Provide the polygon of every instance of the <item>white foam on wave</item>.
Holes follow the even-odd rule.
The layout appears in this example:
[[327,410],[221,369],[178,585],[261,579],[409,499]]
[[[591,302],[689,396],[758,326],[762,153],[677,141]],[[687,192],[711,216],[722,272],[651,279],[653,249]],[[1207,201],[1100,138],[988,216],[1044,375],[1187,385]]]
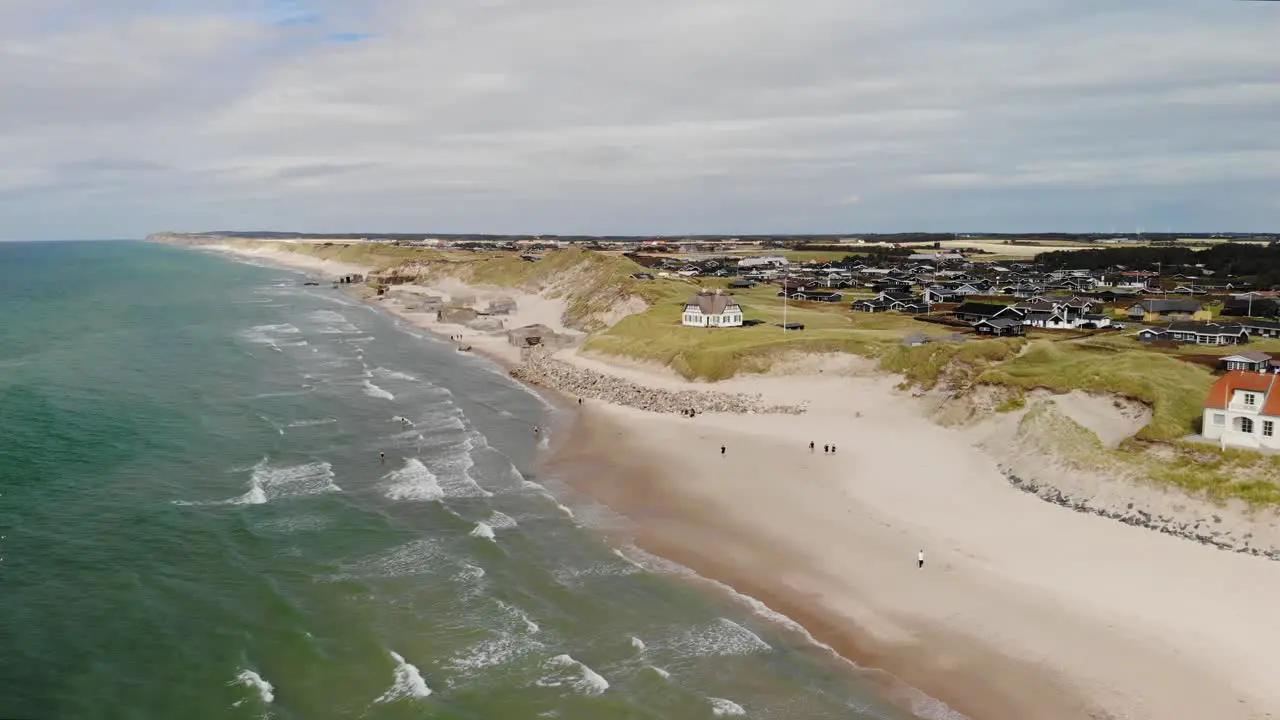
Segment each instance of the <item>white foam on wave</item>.
[[742,706],[732,701],[725,699],[707,697],[708,700],[711,705],[713,714],[717,717],[729,717],[746,716],[746,711]]
[[495,534],[493,528],[484,522],[478,522],[470,533],[471,537],[486,539],[491,541],[495,541]]
[[450,661],[449,666],[456,670],[471,671],[500,666],[543,648],[542,644],[524,634],[496,631],[496,635],[473,646],[464,651]]
[[618,563],[605,561],[578,567],[568,567],[557,570],[552,574],[555,579],[563,584],[576,584],[585,578],[619,577],[626,576],[641,572],[639,568],[629,564],[620,566]]
[[606,679],[586,665],[566,654],[562,654],[549,659],[543,666],[557,674],[537,680],[536,684],[543,687],[569,687],[585,695],[599,695],[606,691],[610,686]]
[[375,703],[386,703],[401,700],[413,700],[424,699],[432,694],[418,668],[406,661],[404,657],[391,650],[390,654],[397,664],[394,671],[395,678],[392,687],[375,700]]
[[534,637],[542,630],[522,609],[491,596],[491,601],[502,610],[502,618],[498,619],[498,626],[488,629],[492,636],[464,650],[450,660],[449,664],[454,670],[471,671],[494,667],[508,663],[535,651],[541,651],[545,646]]
[[506,514],[495,510],[491,514],[487,521],[490,526],[496,530],[511,529],[517,527],[517,521],[513,518]]
[[525,479],[516,470],[516,476],[521,478],[519,488],[521,491],[534,493],[542,496],[555,505],[558,510],[571,519],[576,519],[574,512],[569,508],[558,501],[552,493],[543,485],[539,483]]
[[442,449],[441,454],[428,459],[434,471],[438,475],[441,486],[444,490],[446,497],[455,498],[478,497],[492,497],[493,493],[480,486],[470,473],[471,469],[475,467],[475,462],[472,456],[473,451],[487,446],[487,440],[479,432],[470,432],[460,441]]
[[641,570],[648,570],[645,566],[637,562],[629,557],[619,549],[613,548],[612,550],[613,554],[625,562]]
[[323,419],[302,420],[290,422],[287,426],[291,428],[310,427],[335,424],[339,421],[335,418],[321,418]]
[[463,423],[461,414],[452,414],[450,415],[434,415],[422,420],[417,421],[416,426],[422,429],[422,432],[431,433],[466,432],[467,427],[466,423]]
[[379,377],[414,382],[418,382],[419,378],[409,374],[398,371],[391,370],[381,367],[377,367],[372,370]]
[[366,379],[362,382],[364,390],[364,394],[371,397],[382,399],[389,401],[395,400],[395,396],[391,393]]
[[429,502],[443,499],[445,494],[438,482],[438,478],[417,458],[408,458],[403,467],[384,476],[385,489],[384,493],[387,498],[393,500]]
[[630,643],[633,648],[637,650],[637,652],[643,653],[645,651],[646,647],[645,643],[637,637],[633,636],[630,639]]
[[329,578],[335,580],[354,578],[393,578],[417,575],[431,572],[441,565],[445,554],[438,541],[427,538],[421,538],[366,558],[342,566],[343,571]]
[[658,667],[654,666],[646,666],[651,670],[656,673],[660,677],[665,680],[670,680],[670,672]]
[[265,422],[269,425],[281,435],[285,434],[285,429],[268,417],[259,413],[257,417]]
[[466,582],[474,582],[483,579],[486,575],[485,569],[472,564],[465,564],[462,570],[454,578]]
[[721,656],[744,655],[761,652],[768,652],[773,649],[755,634],[741,625],[726,618],[718,618],[712,623],[689,631],[673,643],[682,653],[700,656]]
[[[227,684],[232,685],[241,685],[252,689],[256,691],[261,702],[269,704],[274,701],[274,687],[256,672],[249,669],[242,669],[232,681]],[[238,706],[245,701],[236,701],[232,706]]]
[[274,345],[283,341],[295,341],[301,333],[300,329],[290,324],[266,324],[252,327],[240,332],[240,337],[249,342],[257,344]]
[[265,458],[252,468],[248,490],[242,495],[222,501],[202,502],[173,501],[177,505],[260,505],[272,501],[342,491],[335,482],[331,464],[327,462],[316,462],[298,465],[274,466]]
[[335,521],[330,516],[310,514],[312,515],[294,515],[266,520],[254,524],[259,528],[277,532],[288,533],[317,530],[331,527]]

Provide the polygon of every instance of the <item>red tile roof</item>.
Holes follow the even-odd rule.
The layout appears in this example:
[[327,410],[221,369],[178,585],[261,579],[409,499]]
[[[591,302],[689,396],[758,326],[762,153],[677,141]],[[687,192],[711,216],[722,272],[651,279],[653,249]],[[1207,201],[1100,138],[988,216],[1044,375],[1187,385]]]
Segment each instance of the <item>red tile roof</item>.
[[1216,381],[1209,392],[1205,406],[1214,409],[1226,409],[1236,389],[1263,393],[1265,397],[1261,413],[1265,415],[1280,416],[1280,383],[1276,383],[1280,375],[1235,370],[1227,373]]

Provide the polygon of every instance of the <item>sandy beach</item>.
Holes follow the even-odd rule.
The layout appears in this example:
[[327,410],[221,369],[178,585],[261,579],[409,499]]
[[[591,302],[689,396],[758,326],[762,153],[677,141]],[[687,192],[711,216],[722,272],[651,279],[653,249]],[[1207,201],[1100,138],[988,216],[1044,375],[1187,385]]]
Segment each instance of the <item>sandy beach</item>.
[[[810,403],[802,416],[702,414],[693,420],[592,403],[558,461],[575,473],[580,491],[618,508],[635,522],[640,546],[730,585],[789,615],[858,663],[885,670],[975,718],[1260,718],[1280,716],[1280,685],[1274,682],[1273,648],[1280,640],[1280,621],[1271,603],[1280,591],[1280,564],[1233,554],[1058,507],[1015,490],[968,435],[924,421],[917,400],[895,390],[892,378],[860,376],[856,367],[803,376],[742,378],[720,383],[726,389],[760,392],[769,400]],[[672,386],[682,381],[657,375],[650,382]],[[642,370],[613,368],[615,373],[653,375]],[[926,554],[925,568],[916,567],[919,550]]]
[[[715,383],[716,390],[760,394],[766,402],[806,405],[802,415],[703,413],[694,418],[645,412],[590,399],[549,461],[586,499],[602,502],[631,520],[635,544],[767,603],[861,666],[880,669],[976,720],[1019,718],[1245,719],[1280,717],[1280,691],[1273,648],[1280,644],[1280,562],[1230,553],[1047,503],[1012,487],[997,464],[999,445],[1016,439],[994,425],[958,431],[928,420],[927,400],[894,389],[897,379],[874,373],[857,357],[804,358],[775,373]],[[395,299],[376,303],[419,327],[463,342],[510,366],[520,353],[500,334],[436,323],[434,313],[409,313]],[[567,362],[660,389],[704,388],[659,369],[584,356],[571,350],[556,355]],[[1120,417],[1086,398],[1063,397],[1062,408],[1110,444],[1141,426],[1141,416]],[[520,308],[506,327],[540,323],[562,332],[560,301],[514,293]],[[310,272],[357,272],[361,269],[312,266]],[[1034,452],[1017,457],[1024,467],[1035,465]],[[936,708],[916,707],[923,716],[937,716]],[[269,258],[299,268],[292,258]]]

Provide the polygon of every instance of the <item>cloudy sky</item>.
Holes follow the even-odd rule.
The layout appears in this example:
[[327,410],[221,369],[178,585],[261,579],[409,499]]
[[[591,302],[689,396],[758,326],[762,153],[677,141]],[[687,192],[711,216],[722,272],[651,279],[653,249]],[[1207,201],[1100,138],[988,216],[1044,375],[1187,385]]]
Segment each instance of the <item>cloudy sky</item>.
[[611,233],[990,231],[1279,230],[1280,218],[1280,3],[1216,0],[293,0],[0,0],[0,239],[137,237],[154,230],[269,229],[313,231]]

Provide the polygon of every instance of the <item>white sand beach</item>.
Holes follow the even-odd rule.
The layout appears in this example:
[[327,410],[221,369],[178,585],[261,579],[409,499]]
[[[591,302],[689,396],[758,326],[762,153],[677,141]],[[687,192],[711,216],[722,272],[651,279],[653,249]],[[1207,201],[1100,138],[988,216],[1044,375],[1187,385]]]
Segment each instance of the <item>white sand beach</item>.
[[[894,674],[975,718],[1149,718],[1153,720],[1280,717],[1274,648],[1280,645],[1280,619],[1273,602],[1280,594],[1280,563],[1223,551],[1053,505],[1013,488],[969,435],[924,420],[919,401],[895,390],[893,378],[860,375],[855,361],[840,365],[815,359],[808,375],[743,377],[716,384],[726,391],[760,392],[770,402],[809,403],[804,416],[703,414],[691,419],[588,402],[578,435],[558,458],[567,467],[614,469],[581,476],[577,488],[616,507],[636,521],[640,545],[768,602],[852,658]],[[678,387],[683,381],[636,368],[610,370],[655,385]],[[915,566],[919,549],[927,555],[924,569]],[[600,369],[599,360],[576,358],[577,362]]]

